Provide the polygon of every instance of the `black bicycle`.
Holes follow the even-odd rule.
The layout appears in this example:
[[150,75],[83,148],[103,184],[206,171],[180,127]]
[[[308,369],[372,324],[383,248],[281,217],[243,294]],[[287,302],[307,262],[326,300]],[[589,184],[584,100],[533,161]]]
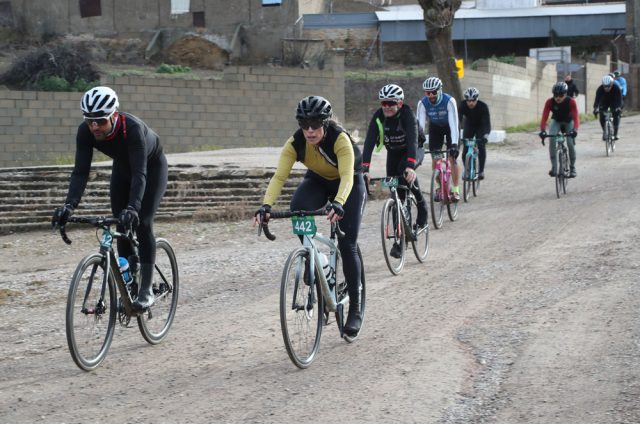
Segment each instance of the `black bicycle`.
[[[66,312],[66,333],[69,350],[74,361],[82,370],[89,371],[94,370],[104,361],[113,338],[116,318],[123,327],[128,327],[132,317],[136,317],[139,330],[146,341],[153,345],[160,343],[167,335],[175,316],[178,301],[179,285],[178,266],[173,248],[167,240],[160,238],[156,240],[157,248],[153,288],[155,299],[153,306],[142,312],[133,309],[132,303],[136,298],[138,289],[139,271],[138,242],[132,231],[121,233],[112,228],[121,222],[115,217],[70,217],[69,222],[87,224],[96,227],[96,233],[100,246],[99,252],[88,255],[80,261],[72,278],[68,293]],[[127,239],[135,252],[129,259],[133,280],[127,284],[121,273],[112,243],[117,239]],[[68,245],[72,241],[67,237],[65,226],[60,226],[59,230],[62,238]]]
[[612,119],[612,113],[608,110],[602,110],[599,112],[603,114],[605,123],[604,130],[606,156],[612,155],[615,150],[615,142],[613,126]]
[[561,194],[566,194],[568,181],[570,178],[570,163],[567,145],[566,146],[567,136],[565,133],[559,133],[555,135],[545,135],[544,138],[549,138],[551,142],[556,144],[555,155],[556,162],[555,185],[557,197],[560,198]]
[[429,247],[429,232],[430,228],[428,222],[422,228],[418,228],[414,221],[413,215],[417,212],[417,202],[415,197],[408,186],[400,183],[400,177],[392,176],[384,178],[370,178],[370,183],[380,182],[382,187],[388,188],[390,192],[390,198],[386,200],[383,206],[381,216],[381,232],[382,248],[386,263],[392,274],[397,275],[401,272],[406,261],[406,252],[407,246],[410,242],[415,255],[419,262],[425,262]]

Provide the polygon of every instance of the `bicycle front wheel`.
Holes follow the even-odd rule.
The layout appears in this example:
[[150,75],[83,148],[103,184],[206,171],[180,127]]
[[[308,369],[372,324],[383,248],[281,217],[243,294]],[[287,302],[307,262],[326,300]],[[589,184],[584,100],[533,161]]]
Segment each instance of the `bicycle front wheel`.
[[303,369],[309,367],[314,360],[319,349],[324,315],[324,302],[318,282],[319,277],[314,269],[315,277],[314,284],[309,284],[305,274],[309,267],[309,252],[302,247],[293,251],[287,259],[282,275],[280,297],[280,317],[283,340],[289,357],[296,366]]
[[86,371],[94,370],[102,363],[106,356],[114,334],[117,309],[117,295],[114,277],[106,268],[106,258],[98,252],[86,257],[79,263],[72,278],[68,293],[66,312],[66,337],[70,353],[77,366]]
[[[454,201],[452,195],[448,195],[448,201],[446,202],[447,210],[450,221],[456,221],[458,214],[458,203]],[[446,187],[447,193],[451,193],[452,179],[451,181],[451,177],[446,183]]]
[[382,210],[381,221],[381,235],[383,252],[387,266],[393,275],[398,275],[403,268],[405,263],[405,259],[406,245],[404,241],[402,218],[398,214],[398,209],[395,199],[389,198],[385,203]]
[[443,223],[444,217],[444,197],[441,189],[436,189],[439,183],[440,177],[440,170],[434,170],[432,174],[431,180],[430,193],[430,205],[432,220],[435,228],[437,229],[441,228]]
[[142,314],[137,316],[138,327],[144,339],[150,344],[154,345],[159,343],[166,337],[174,319],[178,303],[179,285],[179,277],[177,261],[173,248],[167,240],[163,239],[156,239],[156,259],[154,269],[153,283],[154,303],[149,309]]
[[473,169],[473,161],[471,155],[467,155],[465,159],[464,169],[463,190],[463,196],[464,202],[468,202],[469,197],[472,189],[473,179],[475,177],[475,173]]
[[473,161],[474,177],[472,183],[472,189],[474,197],[476,197],[479,190],[481,180],[478,177],[478,171],[477,173],[478,165],[478,160],[477,156],[474,155]]
[[[424,227],[418,230],[416,225],[414,232],[414,236],[411,242],[414,253],[419,262],[424,262],[427,256],[429,247],[429,226],[427,222]],[[412,210],[417,210],[418,206],[415,197],[411,196],[410,198],[412,206]]]
[[562,161],[563,165],[562,169],[563,173],[562,184],[562,188],[563,194],[567,194],[566,186],[567,188],[568,181],[570,174],[569,164],[569,160],[567,151],[563,147],[562,156]]
[[613,151],[612,147],[613,139],[613,134],[612,125],[610,121],[607,121],[605,125],[605,142],[606,156],[609,156]]
[[556,170],[555,183],[557,198],[560,198],[561,193],[563,189],[564,169],[564,162],[562,154],[560,149],[558,147],[558,151],[556,155],[556,163],[557,167]]

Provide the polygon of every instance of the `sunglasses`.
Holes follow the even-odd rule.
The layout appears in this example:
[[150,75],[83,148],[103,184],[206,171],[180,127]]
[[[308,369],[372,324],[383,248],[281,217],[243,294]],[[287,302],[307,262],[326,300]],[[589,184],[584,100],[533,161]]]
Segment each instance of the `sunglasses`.
[[384,107],[393,107],[398,105],[398,102],[396,101],[390,101],[384,100],[386,101],[381,101],[381,105]]
[[561,94],[557,95],[554,95],[554,98],[564,98],[565,96],[565,94]]
[[436,96],[438,92],[437,90],[425,90],[425,94],[428,96]]
[[470,102],[477,102],[477,99],[468,99],[465,101]]
[[88,117],[84,117],[85,122],[90,126],[94,124],[94,122],[97,126],[101,127],[106,125],[115,112],[115,111],[105,117],[95,118]]
[[300,128],[306,130],[310,128],[312,130],[316,130],[324,126],[324,120],[320,119],[298,119],[298,124]]

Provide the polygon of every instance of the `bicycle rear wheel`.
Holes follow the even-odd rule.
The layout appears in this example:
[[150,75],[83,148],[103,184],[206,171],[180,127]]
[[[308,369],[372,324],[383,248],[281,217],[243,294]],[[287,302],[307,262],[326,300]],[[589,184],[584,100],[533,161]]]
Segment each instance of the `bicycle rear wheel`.
[[[361,325],[360,330],[356,336],[351,336],[343,335],[344,340],[350,343],[356,340],[361,333],[364,325],[366,298],[366,287],[364,265],[359,244],[357,248],[357,252],[361,265],[360,282],[361,280],[360,289],[360,305]],[[336,290],[336,295],[338,302],[342,301],[347,295],[348,297],[347,283],[341,271],[337,271],[335,276],[341,276],[343,277],[341,281],[337,279],[338,282]],[[343,320],[342,325],[344,329],[350,306],[349,302],[345,302],[343,309]],[[336,314],[336,320],[339,319],[337,312]]]
[[[423,228],[419,229],[415,228],[414,234],[415,238],[411,240],[412,247],[415,255],[419,262],[424,262],[427,256],[429,247],[429,226],[428,221]],[[412,207],[411,206],[411,210],[417,211],[418,206],[415,197],[411,196],[410,198]]]
[[318,282],[319,277],[315,271],[315,280],[313,286],[305,281],[305,268],[309,268],[309,252],[302,247],[292,251],[286,262],[282,275],[280,297],[280,317],[283,340],[289,357],[296,366],[303,369],[309,367],[314,360],[319,349],[324,315],[324,302]]
[[114,334],[117,309],[117,295],[114,277],[106,268],[106,260],[103,255],[96,253],[86,257],[79,263],[72,278],[68,293],[66,309],[66,337],[70,353],[77,366],[86,371],[90,371],[96,368],[102,363],[106,356]]
[[[430,205],[432,220],[435,228],[438,229],[442,227],[444,216],[444,199],[443,192],[441,189],[439,195],[437,192],[436,187],[439,182],[440,178],[440,170],[434,170],[432,174],[431,180],[430,193]],[[436,200],[436,196],[440,196],[437,202]]]
[[138,327],[144,339],[149,343],[153,345],[160,343],[167,335],[174,319],[178,303],[179,285],[179,277],[177,261],[173,248],[167,240],[163,239],[156,239],[156,258],[154,270],[153,285],[153,291],[155,299],[153,306],[142,314],[137,316]]
[[468,201],[470,194],[472,190],[473,179],[475,178],[475,171],[473,168],[473,162],[472,155],[468,155],[465,159],[464,170],[464,174],[465,178],[463,180],[463,196],[464,202]]
[[[393,275],[398,275],[403,268],[405,263],[406,253],[406,246],[404,234],[404,230],[402,220],[398,215],[397,207],[395,199],[391,198],[384,203],[381,218],[381,235],[383,252],[387,266]],[[395,245],[398,253],[401,257],[397,258],[391,256],[391,252]]]

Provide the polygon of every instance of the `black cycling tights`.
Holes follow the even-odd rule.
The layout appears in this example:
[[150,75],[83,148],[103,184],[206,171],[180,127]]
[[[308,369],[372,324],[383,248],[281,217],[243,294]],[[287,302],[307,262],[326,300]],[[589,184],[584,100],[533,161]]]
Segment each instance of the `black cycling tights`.
[[[478,148],[479,169],[478,172],[484,172],[484,170],[486,159],[486,141],[481,138],[484,134],[479,134],[476,129],[469,127],[465,126],[463,133],[463,138],[468,139],[475,137],[476,139],[476,144]],[[468,147],[464,144],[463,151],[463,155],[462,157],[463,163],[466,158]]]
[[[341,230],[345,233],[345,237],[338,239],[338,246],[341,254],[343,265],[343,272],[347,281],[349,294],[352,299],[357,298],[360,285],[360,280],[362,265],[357,253],[357,240],[366,201],[366,189],[363,174],[355,174],[354,179],[354,184],[347,201],[343,206],[345,214],[343,218],[339,221]],[[324,206],[328,200],[333,200],[338,190],[339,180],[330,181],[311,171],[308,171],[293,195],[290,206],[290,210],[315,210]]]
[[[140,223],[136,230],[136,234],[139,242],[140,263],[149,264],[154,264],[156,256],[156,242],[153,230],[153,221],[161,200],[166,190],[168,178],[168,167],[166,158],[163,154],[158,160],[147,164],[146,184],[140,211],[138,212]],[[129,191],[131,183],[129,164],[114,160],[112,170],[110,185],[111,212],[117,217],[128,205],[129,197]],[[128,240],[118,239],[117,244],[119,256],[127,257],[133,253]],[[119,226],[118,231],[125,230]]]

